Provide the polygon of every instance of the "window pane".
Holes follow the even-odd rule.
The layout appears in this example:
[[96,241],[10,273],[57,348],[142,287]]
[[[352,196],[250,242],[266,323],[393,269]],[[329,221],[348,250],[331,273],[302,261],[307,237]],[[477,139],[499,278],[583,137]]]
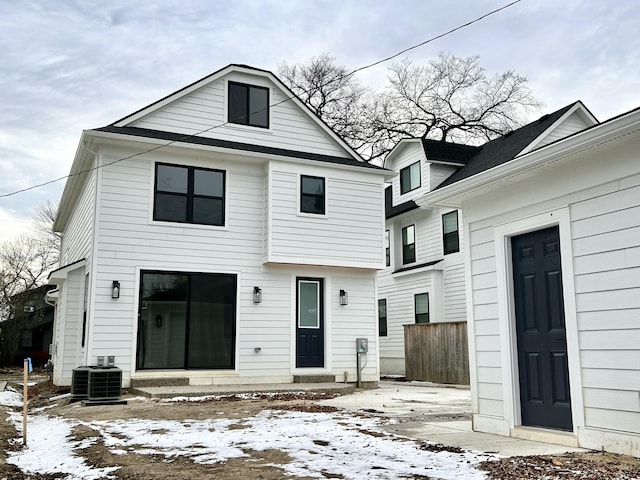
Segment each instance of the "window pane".
[[160,221],[164,221],[187,222],[187,197],[182,195],[156,193],[154,209],[154,220]]
[[202,195],[222,197],[224,196],[224,173],[219,171],[213,171],[194,169],[194,193],[197,195]]
[[229,100],[228,105],[228,121],[232,123],[244,124],[248,124],[248,117],[247,113],[248,103],[248,88],[243,85],[235,84],[230,82],[228,85]]
[[184,368],[188,279],[186,275],[174,274],[159,274],[143,273],[141,287],[141,302],[138,347],[138,368]]
[[419,161],[415,163],[400,170],[400,186],[401,194],[403,194],[420,187],[420,166]]
[[415,295],[415,323],[429,323],[429,298],[428,293]]
[[408,168],[410,168],[411,186],[410,185],[411,190],[415,189],[419,187],[420,187],[420,165],[419,163],[415,163]]
[[157,191],[180,193],[187,193],[188,183],[188,168],[182,167],[163,165],[157,165]]
[[379,332],[379,336],[387,336],[387,314],[386,299],[378,300],[378,310]]
[[403,245],[413,244],[415,241],[415,235],[414,231],[415,227],[413,225],[409,225],[411,226],[404,227],[402,232],[403,236]]
[[299,326],[309,328],[319,328],[319,311],[318,292],[319,284],[316,282],[309,282],[299,281]]
[[324,178],[301,176],[302,186],[302,193],[306,194],[319,195],[324,195]]
[[458,230],[458,226],[457,211],[454,211],[443,215],[443,228],[445,234],[453,232]]
[[211,225],[224,225],[224,203],[222,199],[205,198],[201,197],[195,197],[193,200],[193,223]]
[[230,368],[234,367],[235,329],[235,276],[220,274],[192,274],[191,279],[191,293],[188,364],[188,368]]
[[250,88],[249,101],[249,124],[255,126],[268,127],[268,90],[266,89],[253,87]]

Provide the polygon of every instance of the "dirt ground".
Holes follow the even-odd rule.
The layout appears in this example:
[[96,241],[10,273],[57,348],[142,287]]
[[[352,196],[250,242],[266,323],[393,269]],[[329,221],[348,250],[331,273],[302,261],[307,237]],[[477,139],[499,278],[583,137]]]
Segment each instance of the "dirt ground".
[[[240,419],[251,417],[265,409],[302,411],[307,412],[333,412],[336,408],[317,405],[316,401],[324,397],[319,394],[282,394],[277,396],[246,400],[232,396],[212,401],[172,403],[131,401],[126,405],[99,405],[87,407],[64,400],[55,402],[55,406],[47,409],[45,413],[85,421],[124,419],[177,420],[210,418],[212,410],[216,412],[216,418]],[[287,478],[305,479],[311,477],[291,477],[275,465],[287,464],[291,460],[286,453],[276,450],[258,451],[244,450],[248,457],[235,458],[216,464],[198,464],[187,458],[175,457],[169,463],[163,458],[139,454],[113,455],[99,439],[79,453],[94,467],[121,466],[111,475],[120,479],[158,480],[215,478],[220,480],[241,479],[254,479],[271,480]],[[612,479],[627,480],[640,478],[640,458],[598,453],[558,456],[540,456],[505,458],[499,461],[485,462],[482,467],[491,479],[544,479],[581,480],[592,479],[605,480]],[[22,447],[11,440],[20,436],[0,411],[0,480],[34,479],[49,480],[63,477],[52,475],[25,475],[14,466],[5,463],[6,452]],[[45,383],[31,390],[30,409],[52,404],[47,398],[60,390]],[[78,426],[71,432],[75,440],[99,437],[99,433],[86,426]],[[457,448],[423,443],[421,448],[433,451],[443,450],[455,452]],[[326,478],[342,478],[335,475],[325,475]],[[366,417],[366,411],[359,414]],[[236,428],[242,428],[241,421]]]

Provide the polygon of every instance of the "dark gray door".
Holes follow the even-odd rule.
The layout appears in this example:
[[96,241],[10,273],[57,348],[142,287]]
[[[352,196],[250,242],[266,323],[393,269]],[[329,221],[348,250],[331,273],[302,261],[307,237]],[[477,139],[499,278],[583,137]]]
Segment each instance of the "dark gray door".
[[512,251],[517,341],[520,384],[520,396],[523,425],[536,426],[571,431],[572,425],[563,295],[559,233],[558,227],[552,227],[512,238]]
[[296,367],[324,367],[324,330],[323,307],[323,278],[300,278],[296,280],[297,299],[296,354]]

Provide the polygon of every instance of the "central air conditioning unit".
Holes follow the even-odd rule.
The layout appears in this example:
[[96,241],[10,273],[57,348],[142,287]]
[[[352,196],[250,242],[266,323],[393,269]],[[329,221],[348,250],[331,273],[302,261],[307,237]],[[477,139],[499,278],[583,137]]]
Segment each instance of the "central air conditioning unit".
[[120,400],[122,393],[122,369],[115,367],[96,367],[88,369],[87,400],[92,401],[103,401]]
[[87,366],[81,366],[73,369],[72,374],[71,397],[72,400],[87,400],[88,380],[89,372],[91,368]]

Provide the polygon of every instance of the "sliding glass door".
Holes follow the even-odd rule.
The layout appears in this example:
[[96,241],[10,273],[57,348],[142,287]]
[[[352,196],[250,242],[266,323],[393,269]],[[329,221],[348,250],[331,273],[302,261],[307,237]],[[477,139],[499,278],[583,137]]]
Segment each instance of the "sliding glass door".
[[226,274],[181,273],[142,271],[141,277],[137,356],[137,369],[234,369],[235,349],[236,276]]

